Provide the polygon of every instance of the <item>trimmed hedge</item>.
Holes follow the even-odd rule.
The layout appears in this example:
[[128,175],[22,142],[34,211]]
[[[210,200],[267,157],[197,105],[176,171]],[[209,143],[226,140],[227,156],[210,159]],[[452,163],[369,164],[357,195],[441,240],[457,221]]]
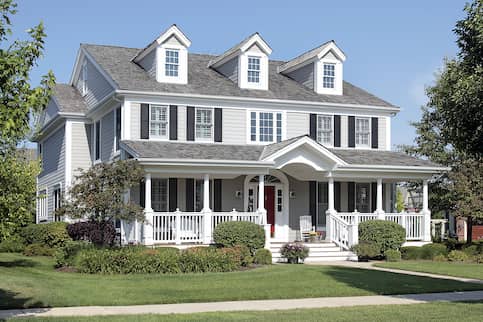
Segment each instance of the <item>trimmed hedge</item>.
[[62,267],[73,266],[75,257],[80,250],[90,249],[94,248],[94,245],[88,242],[82,241],[68,241],[64,246],[57,248],[54,254],[55,263],[55,267]]
[[359,224],[359,242],[371,242],[379,247],[379,252],[382,256],[386,250],[392,249],[399,250],[405,241],[406,232],[404,228],[398,224],[394,222],[382,220],[369,220],[371,221],[366,221]]
[[31,224],[25,227],[21,230],[20,235],[24,239],[27,244],[40,244],[51,248],[64,246],[67,241],[71,240],[66,230],[67,224],[63,222],[50,222],[52,223],[38,224]]
[[13,236],[0,242],[0,252],[15,253],[22,253],[25,248],[25,241],[22,237],[18,236]]
[[441,255],[446,256],[448,253],[446,246],[446,245],[441,244],[437,243],[433,243],[431,244],[427,244],[422,246],[420,252],[420,258],[423,259],[431,260],[437,256]]
[[380,249],[380,247],[373,242],[369,242],[365,241],[353,246],[352,249],[357,255],[360,261],[361,260],[367,260],[379,257],[381,256]]
[[94,244],[100,246],[112,246],[114,245],[116,233],[114,225],[111,221],[98,222],[92,221],[87,221],[85,222],[79,222],[67,225],[67,229],[68,235],[74,240],[80,240],[92,242]]
[[422,255],[421,256],[422,251],[421,247],[415,246],[407,246],[401,248],[402,259],[407,260],[415,260],[420,259]]
[[389,249],[384,253],[387,262],[396,262],[401,261],[401,253],[399,250]]
[[26,256],[53,256],[55,251],[55,249],[39,243],[34,243],[29,245],[28,245],[24,248],[23,253]]
[[261,265],[271,265],[272,263],[272,254],[270,251],[270,250],[262,248],[257,250],[254,257],[254,263]]
[[470,258],[467,254],[462,251],[458,250],[452,250],[448,255],[448,260],[454,262],[464,262],[470,260]]
[[213,238],[215,243],[225,247],[231,247],[239,245],[247,246],[253,256],[257,250],[263,248],[265,244],[265,236],[264,229],[259,225],[250,222],[236,221],[231,222],[225,222],[218,225],[213,232]]

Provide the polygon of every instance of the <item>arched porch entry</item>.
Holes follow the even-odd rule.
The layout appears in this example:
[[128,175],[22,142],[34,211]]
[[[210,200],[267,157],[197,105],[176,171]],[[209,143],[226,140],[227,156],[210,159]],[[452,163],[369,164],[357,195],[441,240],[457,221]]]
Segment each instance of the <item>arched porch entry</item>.
[[[268,175],[264,175],[264,205],[267,212],[267,223],[271,225],[271,233],[272,241],[288,241],[289,231],[289,181],[286,175],[281,170],[270,170]],[[259,176],[248,175],[245,179],[244,184],[244,208],[248,211],[255,211],[258,207],[258,198]]]

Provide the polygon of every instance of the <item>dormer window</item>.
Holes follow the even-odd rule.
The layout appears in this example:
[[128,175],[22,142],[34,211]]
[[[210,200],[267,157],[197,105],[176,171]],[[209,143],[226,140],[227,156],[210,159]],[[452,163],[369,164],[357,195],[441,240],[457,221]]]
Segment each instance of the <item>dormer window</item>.
[[323,87],[333,89],[335,86],[335,64],[329,63],[324,63],[323,66]]
[[166,50],[165,61],[165,75],[169,77],[178,77],[179,65],[179,50],[172,49],[168,49]]
[[248,67],[247,71],[248,75],[248,79],[247,79],[249,83],[259,83],[260,81],[260,57],[256,57],[250,56],[248,58]]

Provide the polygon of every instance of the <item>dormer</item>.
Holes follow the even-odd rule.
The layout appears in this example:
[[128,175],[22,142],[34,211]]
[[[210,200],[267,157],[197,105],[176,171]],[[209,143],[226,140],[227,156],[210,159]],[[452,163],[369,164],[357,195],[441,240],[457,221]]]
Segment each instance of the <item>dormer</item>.
[[268,57],[272,51],[270,47],[257,32],[255,33],[210,62],[209,66],[236,83],[241,89],[251,89],[268,90],[269,74],[269,68]]
[[160,83],[188,84],[188,49],[191,44],[191,42],[185,35],[176,25],[172,25],[155,40],[137,54],[132,60],[143,68]]
[[283,74],[291,78],[319,94],[339,95],[343,95],[343,63],[346,58],[342,51],[333,40],[331,40],[318,47],[307,52],[283,64],[278,67],[278,72]]

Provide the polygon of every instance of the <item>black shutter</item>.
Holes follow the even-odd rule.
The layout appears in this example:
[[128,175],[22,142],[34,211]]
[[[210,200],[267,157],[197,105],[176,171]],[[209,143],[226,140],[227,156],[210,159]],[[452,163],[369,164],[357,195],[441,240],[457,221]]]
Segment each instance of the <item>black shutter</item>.
[[317,213],[317,181],[309,181],[309,211],[310,215],[312,218],[312,225],[316,227],[317,221],[316,223]]
[[355,183],[353,182],[348,182],[348,210],[349,212],[353,212],[355,209]]
[[371,146],[372,148],[377,149],[378,147],[378,119],[377,117],[373,117],[371,121]]
[[334,147],[341,147],[341,119],[340,115],[334,115]]
[[168,207],[170,212],[176,211],[176,208],[179,208],[177,204],[177,189],[178,183],[177,178],[169,178],[168,185],[169,185],[168,189],[169,195],[169,200]]
[[139,199],[140,203],[139,203],[142,208],[146,207],[145,206],[145,184],[144,180],[141,180],[139,184]]
[[377,195],[377,184],[376,182],[372,182],[371,185],[371,210],[373,213],[376,209],[376,207],[377,199],[376,201]]
[[310,126],[309,135],[313,140],[317,140],[317,115],[315,114],[310,114]]
[[170,141],[171,140],[177,140],[178,138],[178,110],[176,105],[170,105],[169,116]]
[[214,111],[214,141],[217,142],[222,142],[222,109],[220,108],[215,108]]
[[336,181],[334,183],[334,201],[335,205],[334,206],[336,210],[336,211],[341,212],[341,187],[340,182]]
[[219,212],[222,211],[222,179],[214,179],[213,182],[214,200],[213,205],[213,209],[215,212]]
[[187,140],[190,141],[194,141],[195,139],[195,107],[189,106],[187,108]]
[[353,116],[349,116],[348,119],[348,146],[351,147],[355,147],[355,117]]
[[149,104],[141,104],[141,139],[149,139]]
[[194,179],[186,179],[186,211],[190,212],[194,211]]

